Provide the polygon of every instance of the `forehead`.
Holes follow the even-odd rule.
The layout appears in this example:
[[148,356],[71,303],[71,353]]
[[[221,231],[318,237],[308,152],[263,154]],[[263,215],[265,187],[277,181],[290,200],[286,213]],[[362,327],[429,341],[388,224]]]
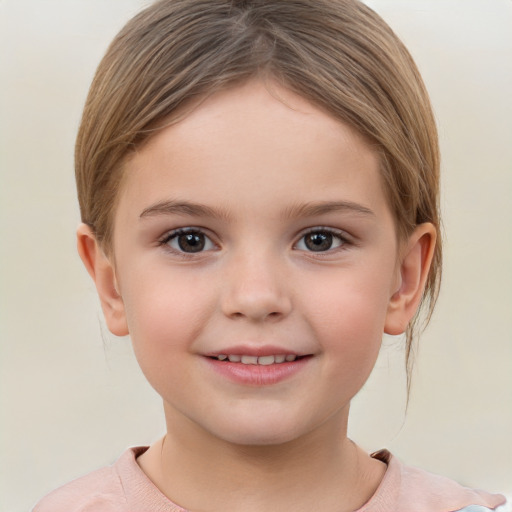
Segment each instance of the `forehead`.
[[287,209],[292,202],[356,200],[381,207],[384,199],[380,177],[378,156],[357,132],[303,98],[275,84],[252,81],[214,94],[199,103],[177,122],[163,129],[153,137],[126,163],[124,183],[121,192],[121,202],[143,209],[149,203],[178,196],[207,204],[212,201],[221,200],[224,207],[248,208],[258,203],[260,208],[270,208],[277,204]]

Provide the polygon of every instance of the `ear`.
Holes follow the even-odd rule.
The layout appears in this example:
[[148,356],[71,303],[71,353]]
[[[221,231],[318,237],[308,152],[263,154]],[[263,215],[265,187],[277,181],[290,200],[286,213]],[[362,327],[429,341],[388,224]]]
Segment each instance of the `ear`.
[[384,331],[387,334],[398,335],[403,333],[416,312],[422,297],[433,256],[436,242],[436,228],[430,223],[423,223],[416,227],[401,252],[400,264],[397,270],[397,287],[391,297],[389,302]]
[[88,272],[94,281],[100,300],[105,319],[108,327],[111,332],[118,336],[124,336],[128,334],[128,330],[123,300],[118,290],[114,267],[110,260],[104,253],[90,227],[85,224],[80,224],[77,230],[77,246],[78,252]]

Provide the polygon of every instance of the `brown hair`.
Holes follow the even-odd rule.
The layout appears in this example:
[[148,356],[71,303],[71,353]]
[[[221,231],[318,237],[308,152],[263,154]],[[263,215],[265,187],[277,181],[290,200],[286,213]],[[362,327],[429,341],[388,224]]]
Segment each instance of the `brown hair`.
[[[117,35],[100,64],[90,89],[76,143],[76,177],[82,220],[89,225],[107,252],[111,249],[113,214],[123,173],[123,161],[129,153],[150,137],[162,124],[172,122],[180,107],[224,87],[258,76],[267,76],[326,110],[361,133],[380,154],[384,187],[395,218],[399,237],[403,239],[420,223],[431,222],[440,232],[439,201],[439,155],[437,131],[428,96],[419,73],[408,51],[386,23],[372,10],[357,0],[161,0],[139,13]],[[423,299],[429,321],[438,293],[441,274],[441,245],[439,236]],[[409,384],[412,361],[413,333],[418,318],[417,314],[407,329],[406,362]]]

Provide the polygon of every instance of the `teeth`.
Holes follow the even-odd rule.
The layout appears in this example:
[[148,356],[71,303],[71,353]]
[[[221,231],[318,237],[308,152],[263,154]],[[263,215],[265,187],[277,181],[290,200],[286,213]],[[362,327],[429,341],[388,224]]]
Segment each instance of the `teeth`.
[[241,356],[241,362],[244,364],[250,364],[254,365],[258,364],[258,357],[256,356],[248,356],[245,355]]
[[231,362],[241,362],[242,364],[253,365],[271,365],[276,363],[279,364],[285,362],[292,362],[296,360],[297,356],[292,354],[284,355],[272,355],[264,356],[256,357],[258,356],[240,355],[230,355],[220,354],[216,356],[218,360],[223,361],[228,360]]

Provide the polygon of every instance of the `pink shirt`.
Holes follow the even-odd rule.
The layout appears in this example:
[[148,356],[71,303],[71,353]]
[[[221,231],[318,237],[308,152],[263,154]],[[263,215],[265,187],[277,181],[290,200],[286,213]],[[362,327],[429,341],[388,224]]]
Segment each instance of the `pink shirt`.
[[[65,485],[49,494],[36,505],[32,512],[187,512],[183,508],[173,503],[157,489],[137,464],[136,457],[143,453],[148,447],[136,447],[128,450],[111,466],[100,469]],[[386,463],[388,467],[384,477],[375,494],[358,512],[506,512],[510,510],[503,496],[465,488],[449,479],[431,474],[420,469],[403,465],[386,450],[371,455]]]

